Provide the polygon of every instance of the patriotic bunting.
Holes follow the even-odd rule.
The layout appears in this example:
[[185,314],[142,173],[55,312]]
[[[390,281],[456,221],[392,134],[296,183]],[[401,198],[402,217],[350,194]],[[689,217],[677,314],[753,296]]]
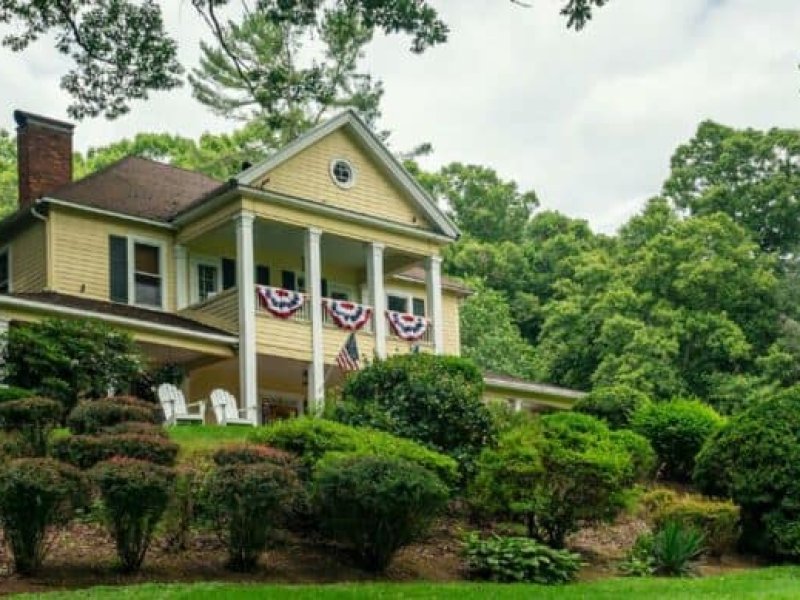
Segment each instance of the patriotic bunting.
[[397,336],[406,341],[416,341],[421,339],[426,333],[428,326],[427,318],[410,314],[393,311],[387,311],[387,315],[389,322]]
[[258,286],[257,289],[259,301],[261,306],[273,315],[279,318],[287,319],[296,313],[303,306],[305,299],[304,295],[299,292],[266,286]]
[[325,306],[334,323],[340,328],[351,331],[357,331],[363,328],[370,319],[372,315],[372,308],[351,302],[331,299],[325,299]]

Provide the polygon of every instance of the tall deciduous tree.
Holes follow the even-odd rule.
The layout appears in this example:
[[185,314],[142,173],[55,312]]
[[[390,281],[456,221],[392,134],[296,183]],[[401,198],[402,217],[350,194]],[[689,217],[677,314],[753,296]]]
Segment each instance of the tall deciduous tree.
[[0,130],[0,218],[13,210],[16,205],[17,193],[17,160],[16,143],[6,130]]
[[774,129],[763,131],[751,129],[738,130],[710,121],[701,123],[694,137],[687,143],[679,147],[672,158],[672,172],[664,186],[664,195],[692,215],[708,215],[719,211],[727,214],[751,233],[764,250],[794,257],[800,248],[800,130]]

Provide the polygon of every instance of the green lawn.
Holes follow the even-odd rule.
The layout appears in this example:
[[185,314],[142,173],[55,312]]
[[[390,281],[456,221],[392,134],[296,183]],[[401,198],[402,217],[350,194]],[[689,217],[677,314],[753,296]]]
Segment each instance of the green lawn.
[[169,428],[169,434],[171,439],[180,445],[182,452],[190,453],[195,451],[213,449],[224,443],[244,442],[254,427],[236,426],[223,427],[214,425],[183,425]]
[[525,585],[451,584],[343,584],[319,586],[235,585],[201,583],[192,585],[162,585],[152,584],[128,587],[107,587],[71,592],[63,592],[33,596],[16,596],[22,598],[44,597],[48,600],[87,598],[110,599],[190,599],[215,598],[238,599],[253,598],[307,600],[330,600],[373,598],[384,600],[401,599],[447,599],[468,600],[534,598],[538,600],[617,599],[649,600],[654,598],[687,599],[796,598],[800,597],[800,567],[781,567],[748,571],[727,576],[698,579],[615,579],[558,587]]

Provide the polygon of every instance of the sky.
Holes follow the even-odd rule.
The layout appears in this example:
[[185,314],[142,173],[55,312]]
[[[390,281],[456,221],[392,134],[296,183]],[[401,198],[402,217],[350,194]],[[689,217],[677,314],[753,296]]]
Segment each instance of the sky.
[[[565,0],[531,0],[531,8],[518,7],[508,0],[431,0],[452,29],[449,42],[420,55],[410,54],[406,37],[380,37],[368,49],[364,65],[385,83],[381,128],[392,131],[391,147],[399,152],[430,141],[435,152],[421,162],[430,169],[453,161],[489,165],[525,190],[535,189],[543,207],[588,220],[596,231],[612,232],[658,192],[668,173],[670,156],[678,145],[690,138],[701,120],[711,119],[736,127],[800,127],[800,2],[796,0],[612,0],[582,33],[568,31],[558,10]],[[234,129],[237,123],[216,117],[192,98],[188,87],[133,104],[130,114],[113,122],[100,118],[79,122],[74,138],[77,150],[105,144],[145,131],[165,131],[195,138],[205,131],[220,132]],[[20,55],[0,48],[0,128],[13,129],[12,110],[17,108],[65,119],[68,97],[59,89],[59,80],[70,64],[44,41]],[[199,57],[198,42],[206,33],[188,0],[164,1],[168,29],[178,37],[183,63],[194,65]]]

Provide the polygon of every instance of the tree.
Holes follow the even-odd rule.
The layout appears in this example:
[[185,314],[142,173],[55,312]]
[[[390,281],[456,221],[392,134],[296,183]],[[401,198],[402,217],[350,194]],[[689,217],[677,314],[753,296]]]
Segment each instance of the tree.
[[800,186],[800,130],[774,129],[765,132],[749,129],[738,130],[710,121],[701,122],[693,139],[677,149],[671,160],[672,171],[664,186],[664,195],[679,208],[687,210],[692,215],[704,216],[719,212],[725,213],[750,232],[763,250],[777,253],[785,257],[796,257],[800,246],[800,202],[797,197]]
[[472,359],[482,369],[502,374],[524,378],[533,377],[534,348],[522,337],[518,328],[513,322],[510,309],[504,296],[499,292],[477,284],[475,293],[462,304],[460,311],[461,350],[464,357]]
[[7,131],[0,129],[0,218],[13,211],[16,206],[17,192],[17,159],[16,144]]
[[[195,98],[218,115],[246,120],[263,119],[270,129],[279,134],[281,143],[286,143],[328,116],[332,109],[353,108],[371,125],[379,116],[379,104],[383,91],[381,83],[358,69],[364,48],[373,38],[373,31],[347,10],[334,10],[323,13],[320,19],[305,23],[277,23],[260,13],[248,14],[241,24],[228,22],[215,46],[201,42],[202,55],[200,65],[189,77]],[[323,49],[304,59],[312,51],[311,41],[318,41]]]
[[[5,26],[5,33],[0,32],[3,45],[16,52],[24,51],[34,42],[49,35],[59,52],[70,57],[75,65],[62,77],[61,85],[74,99],[67,112],[74,118],[103,115],[113,119],[129,111],[131,100],[146,99],[151,92],[172,89],[181,84],[184,69],[179,60],[177,42],[164,26],[161,3],[156,0],[82,0],[71,2],[60,0],[0,0],[0,27]],[[324,18],[327,13],[339,11],[360,23],[366,31],[408,35],[411,39],[411,50],[418,53],[447,40],[449,28],[441,19],[432,2],[427,0],[259,0],[253,5],[241,2],[244,13],[258,15],[277,26],[307,26]],[[226,27],[220,21],[219,10],[240,5],[234,0],[192,0],[192,4],[236,69],[237,76],[245,81],[245,58],[227,43]],[[567,19],[568,27],[579,30],[591,19],[593,10],[606,4],[610,0],[567,0],[560,11]],[[526,5],[519,0],[510,0],[515,4]]]

